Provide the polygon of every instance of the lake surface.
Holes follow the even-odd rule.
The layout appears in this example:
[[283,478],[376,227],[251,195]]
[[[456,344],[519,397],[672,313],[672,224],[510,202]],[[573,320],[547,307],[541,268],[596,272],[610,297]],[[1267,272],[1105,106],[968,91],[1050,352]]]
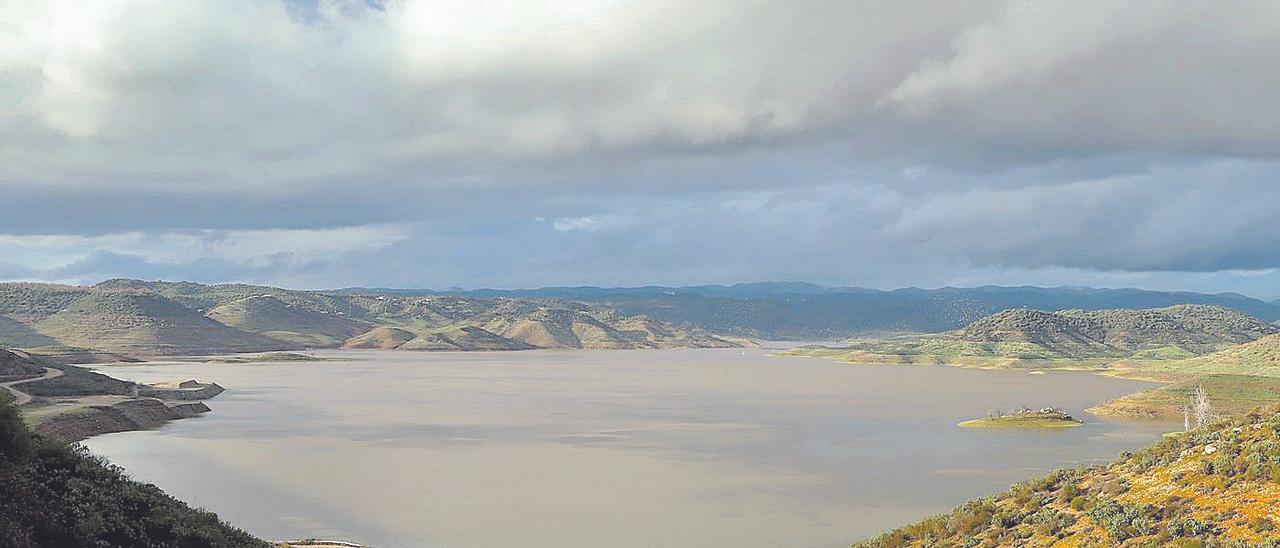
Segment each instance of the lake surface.
[[[214,412],[150,431],[109,434],[84,443],[131,473],[264,538],[339,537],[379,546],[520,547],[839,547],[1060,467],[1111,461],[1119,452],[1146,446],[1174,424],[1104,420],[1083,414],[1084,408],[1150,385],[1075,372],[1036,374],[926,366],[873,366],[768,356],[770,349],[745,350],[565,351],[442,353],[367,351],[319,352],[354,361],[244,365],[183,364],[99,367],[113,376],[146,382],[192,378],[220,383],[229,390],[208,403]],[[956,422],[1023,405],[1057,405],[1088,421],[1081,428],[1044,430],[961,429]]]

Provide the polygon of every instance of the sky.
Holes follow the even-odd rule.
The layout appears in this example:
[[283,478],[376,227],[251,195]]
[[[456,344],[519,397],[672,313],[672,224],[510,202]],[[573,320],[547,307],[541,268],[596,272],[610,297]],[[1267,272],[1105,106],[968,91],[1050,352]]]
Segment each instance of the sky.
[[294,287],[531,287],[551,285],[683,285],[786,279],[852,286],[1070,285],[1238,292],[1265,298],[1280,298],[1280,3],[1269,1],[891,1],[315,1],[247,0],[235,2],[0,0],[0,245],[0,279],[90,283],[116,277],[214,282],[239,281]]

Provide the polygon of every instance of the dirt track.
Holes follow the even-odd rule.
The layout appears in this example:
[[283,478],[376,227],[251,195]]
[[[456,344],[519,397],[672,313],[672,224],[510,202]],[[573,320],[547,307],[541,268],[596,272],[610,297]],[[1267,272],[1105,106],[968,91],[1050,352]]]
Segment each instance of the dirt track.
[[16,388],[15,385],[32,382],[51,379],[59,377],[63,375],[63,371],[58,369],[46,367],[44,375],[40,377],[20,380],[3,383],[0,383],[0,387],[7,389],[13,395],[15,399],[13,403],[15,407],[28,403],[33,399],[32,396]]

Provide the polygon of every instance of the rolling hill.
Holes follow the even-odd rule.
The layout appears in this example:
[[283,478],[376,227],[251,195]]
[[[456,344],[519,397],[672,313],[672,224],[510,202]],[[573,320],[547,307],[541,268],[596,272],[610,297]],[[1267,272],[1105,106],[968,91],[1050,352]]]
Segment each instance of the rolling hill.
[[626,315],[640,315],[685,327],[694,327],[725,335],[767,339],[794,340],[838,339],[892,332],[939,332],[960,328],[993,313],[1016,307],[1043,310],[1084,309],[1090,310],[1159,308],[1180,304],[1209,304],[1232,308],[1268,322],[1280,320],[1280,305],[1232,293],[1211,294],[1130,289],[1101,289],[1078,287],[1008,287],[994,286],[928,289],[908,288],[889,291],[849,287],[829,287],[797,282],[764,282],[721,286],[600,288],[587,286],[513,290],[465,290],[353,289],[339,290],[340,294],[378,294],[400,296],[454,296],[468,298],[557,298],[605,305]]
[[1280,332],[1276,327],[1229,308],[1210,305],[1177,305],[1165,308],[1136,310],[1121,309],[1095,311],[1076,309],[1053,312],[1019,309],[1004,311],[982,319],[964,328],[958,338],[975,342],[996,342],[1017,341],[1031,343],[1065,357],[1098,357],[1127,356],[1138,352],[1166,350],[1198,355]]
[[395,349],[414,339],[417,335],[407,330],[391,327],[382,326],[371,329],[365,333],[351,338],[343,343],[342,347],[350,349],[382,349],[386,350]]
[[[882,291],[794,284],[748,284],[686,288],[557,288],[523,291],[478,291],[459,296],[407,290],[297,291],[258,285],[112,280],[88,288],[42,284],[0,284],[0,344],[55,355],[101,357],[101,352],[143,355],[336,347],[453,350],[555,348],[737,347],[742,341],[712,334],[723,333],[789,338],[921,329],[964,328],[927,336],[851,342],[843,357],[852,361],[950,363],[988,360],[1155,359],[1191,358],[1280,330],[1261,321],[1280,317],[1280,308],[1242,296],[1070,288],[985,288]],[[1062,305],[1059,312],[989,310],[1008,303]],[[1153,302],[1172,304],[1160,309],[1133,310],[1128,305]],[[1117,303],[1119,309],[1098,310],[1095,305]],[[1224,308],[1229,303],[1254,316]]]
[[35,324],[34,329],[66,346],[131,354],[151,355],[262,351],[297,346],[283,344],[261,336],[232,328],[170,300],[150,292],[129,290],[111,291],[87,291],[84,296]]
[[140,356],[270,351],[306,348],[375,348],[413,350],[523,350],[539,348],[603,348],[732,347],[742,343],[640,316],[624,315],[604,305],[552,299],[485,299],[438,296],[411,297],[303,291],[239,284],[209,286],[184,282],[146,282],[134,280],[112,280],[93,287],[54,286],[41,284],[0,284],[0,345],[73,359],[104,359],[103,353]]
[[1180,368],[1189,371],[1209,373],[1221,373],[1225,372],[1249,374],[1263,376],[1280,376],[1280,334],[1274,334],[1235,346],[1225,348],[1216,352],[1180,361]]
[[516,350],[536,348],[610,348],[715,347],[735,346],[739,343],[722,339],[695,328],[683,328],[642,316],[626,316],[605,305],[552,298],[467,298],[448,296],[406,296],[344,292],[298,291],[262,286],[234,284],[208,286],[183,282],[144,282],[133,280],[111,280],[95,287],[149,290],[186,305],[208,310],[210,316],[232,326],[288,341],[305,342],[312,346],[370,347],[427,350]]
[[1280,328],[1228,308],[1211,305],[1176,305],[1157,309],[1131,310],[1123,309],[1094,311],[1077,309],[1052,312],[1027,309],[1009,309],[983,318],[961,329],[938,334],[855,340],[838,347],[807,347],[794,350],[789,354],[835,359],[850,362],[948,364],[991,366],[1038,362],[1059,364],[1127,362],[1132,367],[1147,361],[1172,363],[1226,349],[1280,332]]
[[210,318],[225,325],[287,343],[311,347],[328,347],[340,345],[349,339],[372,329],[375,325],[370,322],[350,319],[325,310],[290,303],[269,295],[252,295],[215,306],[205,314]]

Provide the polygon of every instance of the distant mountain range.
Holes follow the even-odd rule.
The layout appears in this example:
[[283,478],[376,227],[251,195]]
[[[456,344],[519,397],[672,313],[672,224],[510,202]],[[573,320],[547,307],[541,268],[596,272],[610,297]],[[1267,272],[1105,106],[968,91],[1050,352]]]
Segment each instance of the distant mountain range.
[[419,350],[521,350],[539,348],[602,348],[733,347],[744,343],[646,317],[622,313],[606,305],[547,298],[476,298],[299,291],[239,284],[213,285],[113,279],[91,287],[20,283],[0,284],[0,347],[18,348],[71,360],[118,358],[125,356],[180,355],[338,347]]
[[830,287],[794,282],[762,282],[722,286],[601,288],[597,287],[554,287],[524,290],[419,290],[352,288],[339,291],[346,294],[423,295],[448,295],[464,297],[556,298],[603,304],[625,314],[642,315],[686,327],[695,327],[722,334],[765,339],[838,339],[860,334],[907,331],[936,332],[960,328],[995,312],[1016,307],[1050,311],[1075,308],[1088,310],[1157,308],[1181,304],[1208,304],[1229,307],[1270,323],[1280,319],[1280,302],[1268,302],[1233,293],[1212,294],[1131,289],[1100,289],[1077,287],[992,287],[878,290],[859,288]]

